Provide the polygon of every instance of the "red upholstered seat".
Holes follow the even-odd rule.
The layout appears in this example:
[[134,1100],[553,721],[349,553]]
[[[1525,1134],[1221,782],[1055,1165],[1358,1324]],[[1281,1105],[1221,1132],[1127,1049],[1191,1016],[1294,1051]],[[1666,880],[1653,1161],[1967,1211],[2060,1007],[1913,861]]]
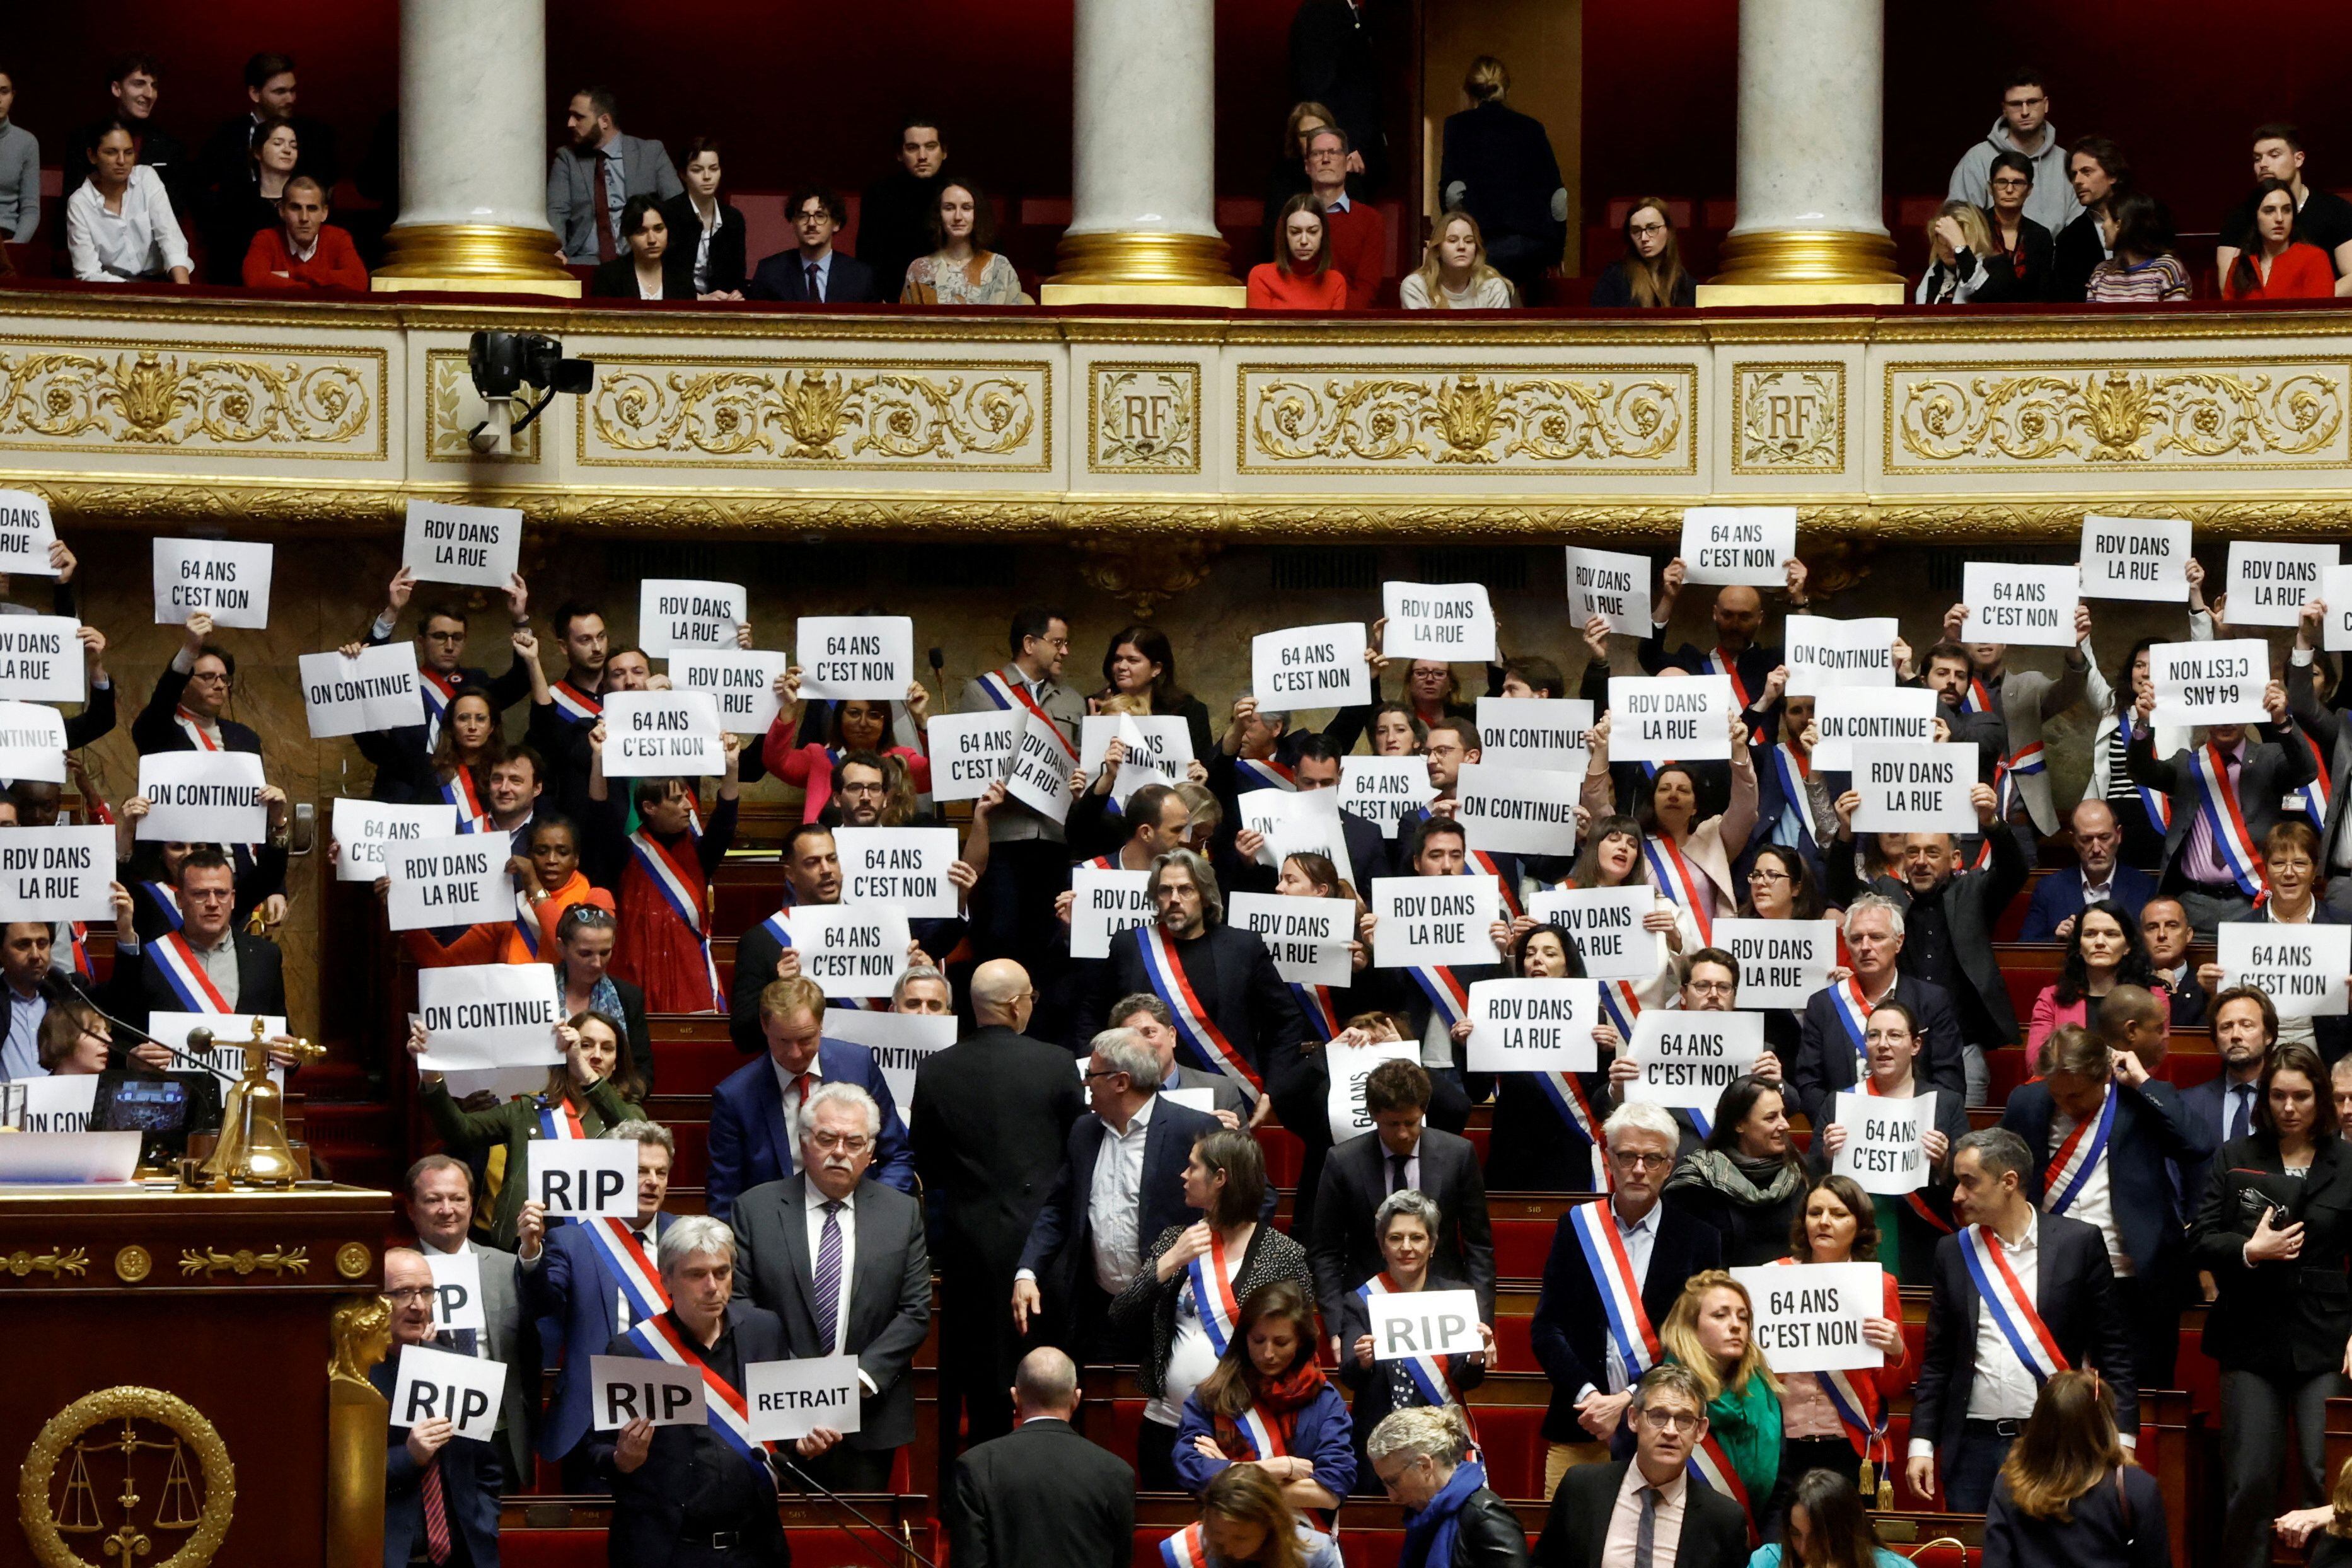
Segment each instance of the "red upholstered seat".
[[673,1095],[708,1095],[722,1080],[741,1066],[747,1059],[727,1038],[713,1040],[662,1040],[656,1044],[657,1079],[661,1092]]
[[1540,1279],[1552,1244],[1558,1222],[1550,1218],[1531,1219],[1496,1218],[1493,1224],[1496,1274],[1503,1279]]
[[1531,1316],[1497,1312],[1494,1325],[1496,1342],[1496,1353],[1502,1366],[1524,1370],[1535,1368],[1536,1363],[1531,1345]]
[[1297,1134],[1278,1125],[1267,1124],[1256,1129],[1255,1135],[1265,1157],[1267,1179],[1272,1186],[1284,1189],[1296,1189],[1303,1167],[1304,1144]]
[[1470,1395],[1480,1449],[1487,1468],[1490,1490],[1505,1499],[1523,1500],[1544,1497],[1542,1482],[1546,1445],[1540,1430],[1546,1408],[1540,1405],[1479,1406],[1475,1391]]

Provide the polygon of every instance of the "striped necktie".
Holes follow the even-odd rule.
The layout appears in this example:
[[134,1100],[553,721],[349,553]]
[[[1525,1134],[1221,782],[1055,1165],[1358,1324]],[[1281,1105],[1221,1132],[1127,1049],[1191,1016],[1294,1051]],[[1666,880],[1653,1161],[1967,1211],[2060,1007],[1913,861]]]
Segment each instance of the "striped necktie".
[[823,1206],[825,1216],[814,1272],[814,1286],[815,1315],[824,1354],[835,1354],[838,1341],[838,1333],[843,1245],[839,1216],[845,1205],[840,1200],[828,1200]]

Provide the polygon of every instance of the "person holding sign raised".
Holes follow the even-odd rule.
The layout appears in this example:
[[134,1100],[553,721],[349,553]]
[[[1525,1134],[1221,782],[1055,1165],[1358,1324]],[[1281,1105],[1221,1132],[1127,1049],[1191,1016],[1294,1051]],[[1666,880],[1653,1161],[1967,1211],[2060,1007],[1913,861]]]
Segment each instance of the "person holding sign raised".
[[[2341,925],[2348,923],[2336,909],[2321,902],[2316,892],[2319,838],[2300,818],[2279,821],[2262,840],[2262,868],[2270,894],[2251,914],[2226,918],[2224,925]],[[2279,1019],[2278,1039],[2312,1045],[2330,1062],[2352,1051],[2352,1019],[2342,1015],[2316,1016],[2300,1008]],[[2218,994],[2225,985],[2236,983],[2216,961],[2199,967],[2198,980],[2209,994]]]
[[483,1243],[471,1235],[475,1208],[473,1176],[467,1165],[446,1154],[432,1154],[415,1161],[404,1182],[405,1215],[425,1258],[463,1253],[472,1257],[479,1274],[484,1328],[446,1329],[432,1338],[436,1348],[499,1362],[507,1371],[496,1428],[497,1457],[515,1486],[531,1473],[530,1431],[537,1412],[537,1401],[526,1397],[526,1384],[537,1385],[530,1323],[521,1316],[516,1261],[511,1253]]
[[2179,899],[2198,936],[2210,939],[2220,922],[2249,915],[2268,886],[2257,848],[2284,815],[2282,801],[2318,777],[2317,759],[2290,712],[2284,683],[2273,681],[2264,689],[2262,705],[2270,716],[2269,738],[2260,738],[2242,721],[2209,725],[2204,744],[2159,758],[2155,755],[2153,716],[2158,698],[2153,685],[2139,697],[2135,711],[2136,735],[2127,750],[2126,766],[2132,780],[2168,801],[2170,818],[2158,879],[2160,891]]
[[1785,1091],[1780,1083],[1749,1074],[1736,1079],[1721,1092],[1704,1145],[1685,1157],[1665,1185],[1666,1205],[1710,1226],[1722,1236],[1722,1254],[1729,1267],[1753,1267],[1785,1257],[1807,1186],[1804,1163],[1790,1143]]
[[604,695],[609,690],[623,689],[608,668],[613,653],[605,621],[598,608],[576,600],[559,605],[550,617],[551,629],[566,662],[563,676],[550,684],[534,651],[521,662],[531,687],[531,704],[525,734],[530,746],[548,762],[548,782],[558,809],[578,820],[587,802],[587,780],[591,758],[590,730],[601,716]]
[[[424,1561],[441,1568],[488,1568],[497,1563],[500,1472],[494,1448],[474,1439],[457,1437],[451,1418],[436,1415],[404,1427],[395,1414],[387,1442],[384,1490],[383,1546],[386,1568]],[[367,1372],[368,1380],[388,1403],[396,1390],[403,1350],[432,1341],[436,1281],[424,1255],[408,1248],[390,1248],[383,1252],[383,1296],[390,1312],[391,1354]]]
[[[1742,1011],[1737,1001],[1741,968],[1732,954],[1721,948],[1705,946],[1665,967],[1666,976],[1681,975],[1680,987],[1660,1009],[1686,1013],[1729,1013]],[[1605,1023],[1595,1032],[1600,1044],[1615,1053],[1607,1071],[1608,1106],[1624,1103],[1629,1087],[1643,1079],[1646,1069],[1612,1023]],[[1695,1152],[1706,1138],[1715,1107],[1703,1111],[1676,1105],[1670,1110],[1683,1135],[1681,1146],[1686,1155]],[[1742,1074],[1776,1087],[1781,1085],[1783,1073],[1780,1060],[1769,1046]]]
[[[1664,897],[1690,911],[1702,945],[1712,945],[1713,920],[1736,909],[1741,891],[1732,873],[1731,862],[1745,852],[1757,822],[1758,790],[1745,718],[1733,715],[1729,804],[1720,815],[1701,815],[1696,774],[1680,763],[1661,764],[1651,772],[1635,813],[1651,883]],[[1615,801],[1608,758],[1612,714],[1598,718],[1589,737],[1590,759],[1581,802],[1596,820],[1610,813]]]
[[2058,822],[2043,755],[2043,726],[2084,699],[2091,661],[2091,617],[2087,604],[2077,599],[2073,608],[2074,645],[2065,650],[2061,674],[2008,668],[2006,643],[1964,642],[1964,631],[1971,622],[1970,606],[1956,603],[1946,612],[1942,625],[1943,641],[1963,643],[1972,664],[1961,706],[1964,711],[1998,713],[2004,722],[2008,749],[2001,765],[2006,782],[1999,816],[2013,825],[2029,821],[2033,833],[2054,834]]
[[[1095,706],[1120,696],[1142,699],[1141,714],[1183,717],[1191,736],[1193,756],[1206,759],[1213,744],[1208,706],[1181,685],[1171,642],[1161,629],[1147,624],[1129,624],[1112,634],[1102,664],[1105,685],[1088,701]],[[1352,747],[1355,732],[1350,732],[1347,744]],[[1097,705],[1091,711],[1110,711]]]
[[1633,1437],[1632,1458],[1576,1466],[1554,1490],[1547,1520],[1531,1558],[1537,1568],[1609,1568],[1615,1564],[1639,1564],[1645,1542],[1652,1547],[1652,1563],[1669,1559],[1675,1568],[1741,1568],[1748,1560],[1750,1522],[1734,1499],[1700,1481],[1695,1471],[1698,1450],[1709,1435],[1707,1388],[1690,1366],[1669,1364],[1654,1366],[1640,1378],[1626,1423]]
[[[801,674],[795,666],[782,676],[788,698],[767,730],[761,753],[768,772],[804,793],[803,821],[820,821],[834,793],[836,771],[853,753],[898,758],[908,769],[915,794],[930,792],[930,764],[927,754],[911,747],[893,745],[891,705],[877,699],[854,698],[834,703],[827,740],[797,744],[806,706],[800,695]],[[906,692],[905,707],[919,737],[928,724],[929,692],[920,682],[913,682]]]
[[[207,641],[213,631],[211,615],[199,611],[188,619],[182,645],[160,676],[151,698],[131,726],[131,740],[140,756],[175,751],[239,751],[259,756],[264,752],[257,731],[224,716],[232,694],[235,676],[235,655]],[[282,880],[263,891],[265,899],[283,896]],[[241,845],[236,852],[241,861],[255,858]],[[270,836],[273,841],[280,835],[274,819]]]
[[[1688,565],[1679,555],[1663,569],[1660,590],[1653,603],[1651,632],[1638,645],[1637,657],[1643,673],[1654,675],[1671,668],[1693,674],[1724,674],[1731,678],[1736,715],[1748,732],[1766,735],[1771,730],[1779,688],[1767,695],[1767,685],[1772,674],[1786,664],[1781,649],[1758,642],[1764,622],[1763,601],[1756,588],[1733,584],[1719,588],[1710,611],[1716,643],[1707,651],[1687,643],[1668,654],[1664,641],[1676,601],[1687,580]],[[1783,565],[1788,612],[1805,613],[1810,604],[1807,567],[1792,555]]]
[[1185,1399],[1171,1457],[1181,1489],[1198,1497],[1222,1469],[1235,1464],[1253,1464],[1280,1484],[1285,1500],[1296,1510],[1336,1511],[1352,1489],[1357,1470],[1347,1402],[1317,1364],[1316,1317],[1312,1295],[1293,1281],[1278,1280],[1258,1288],[1241,1300],[1235,1329],[1213,1368]]
[[[1053,916],[1054,896],[1066,886],[1068,861],[1062,825],[1016,800],[991,817],[991,873],[975,887],[972,912],[977,957],[1010,956],[1034,967],[1058,937]],[[1059,609],[1032,605],[1016,612],[1010,631],[1011,661],[966,683],[954,707],[957,714],[1003,712],[1034,715],[1052,725],[1073,760],[1078,756],[1079,727],[1087,710],[1083,695],[1059,683],[1070,645],[1068,619]]]
[[615,889],[621,930],[613,972],[645,989],[648,1009],[657,1012],[724,1011],[728,1008],[710,954],[710,881],[734,839],[740,788],[740,737],[720,735],[726,762],[709,823],[699,821],[698,781],[675,776],[636,779],[629,797],[640,826],[627,832],[620,801],[611,800],[604,766],[604,725],[601,717],[592,729],[587,854],[593,881]]
[[[1468,1075],[1465,1085],[1475,1103],[1485,1103],[1491,1092],[1494,1104],[1486,1175],[1488,1189],[1509,1192],[1567,1192],[1606,1189],[1607,1173],[1601,1157],[1599,1115],[1607,1113],[1602,1071],[1575,1073],[1509,1072]],[[1584,977],[1586,967],[1573,936],[1557,923],[1526,928],[1513,940],[1506,967],[1516,978],[1561,980]],[[1616,1051],[1622,1041],[1614,1027],[1599,1023],[1592,1030],[1596,1050]]]
[[[452,601],[435,602],[422,609],[415,639],[419,685],[426,721],[422,725],[361,732],[352,737],[362,753],[378,770],[371,798],[381,800],[432,799],[394,792],[436,774],[435,758],[451,703],[462,689],[483,692],[496,715],[531,694],[531,684],[525,662],[536,659],[537,648],[525,609],[527,591],[517,574],[506,596],[514,618],[514,657],[506,672],[494,679],[483,670],[464,664],[468,623],[464,610]],[[366,648],[389,644],[401,611],[408,601],[415,581],[413,570],[404,566],[393,580],[386,610],[376,617],[363,641],[344,645],[339,652],[353,659]]]
[[1856,1130],[1853,1118],[1857,1103],[1864,1117],[1872,1099],[1908,1102],[1924,1093],[1935,1093],[1933,1124],[1920,1126],[1916,1155],[1926,1163],[1926,1177],[1918,1188],[1900,1196],[1873,1195],[1870,1229],[1874,1239],[1876,1260],[1905,1285],[1924,1289],[1932,1282],[1934,1249],[1940,1236],[1950,1234],[1950,1155],[1956,1144],[1969,1129],[1969,1114],[1958,1095],[1933,1092],[1921,1081],[1919,1064],[1926,1038],[1910,1007],[1890,998],[1871,1009],[1865,1027],[1865,1071],[1854,1092],[1841,1092],[1832,1101],[1840,1109],[1837,1120],[1816,1124],[1811,1158],[1816,1170],[1829,1170],[1847,1146],[1865,1139],[1870,1129]]
[[1382,1268],[1339,1300],[1333,1329],[1340,1348],[1338,1378],[1352,1393],[1356,1496],[1379,1496],[1381,1484],[1365,1452],[1368,1437],[1388,1415],[1396,1410],[1456,1405],[1482,1383],[1494,1358],[1495,1342],[1490,1323],[1477,1324],[1482,1349],[1460,1352],[1441,1357],[1423,1354],[1381,1360],[1371,1327],[1372,1298],[1469,1289],[1466,1279],[1434,1256],[1443,1219],[1439,1206],[1423,1193],[1405,1187],[1384,1197],[1372,1220]]

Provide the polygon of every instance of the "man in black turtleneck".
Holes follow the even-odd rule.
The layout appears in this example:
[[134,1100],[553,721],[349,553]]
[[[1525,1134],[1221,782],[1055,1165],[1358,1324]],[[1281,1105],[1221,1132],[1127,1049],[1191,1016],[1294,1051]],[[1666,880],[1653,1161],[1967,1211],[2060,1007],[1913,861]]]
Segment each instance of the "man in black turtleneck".
[[909,263],[932,251],[931,217],[945,180],[943,170],[946,154],[941,131],[935,122],[911,116],[900,126],[898,169],[864,191],[859,215],[857,257],[873,270],[876,296],[890,302],[899,298]]

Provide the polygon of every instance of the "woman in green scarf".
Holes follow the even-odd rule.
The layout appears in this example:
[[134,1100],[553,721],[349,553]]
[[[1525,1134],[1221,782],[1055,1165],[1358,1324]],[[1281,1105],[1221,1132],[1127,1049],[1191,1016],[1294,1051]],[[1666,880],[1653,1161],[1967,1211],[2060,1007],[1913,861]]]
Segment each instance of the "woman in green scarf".
[[1721,1232],[1724,1263],[1730,1268],[1760,1266],[1783,1259],[1809,1184],[1803,1161],[1792,1147],[1784,1091],[1780,1082],[1743,1075],[1724,1089],[1704,1146],[1688,1155],[1664,1186],[1663,1201]]
[[1752,1336],[1753,1308],[1747,1290],[1727,1270],[1711,1270],[1691,1276],[1659,1332],[1665,1360],[1685,1365],[1696,1375],[1706,1396],[1707,1435],[1693,1460],[1705,1471],[1727,1464],[1739,1490],[1731,1493],[1748,1511],[1753,1533],[1777,1483],[1783,1444],[1780,1388]]

